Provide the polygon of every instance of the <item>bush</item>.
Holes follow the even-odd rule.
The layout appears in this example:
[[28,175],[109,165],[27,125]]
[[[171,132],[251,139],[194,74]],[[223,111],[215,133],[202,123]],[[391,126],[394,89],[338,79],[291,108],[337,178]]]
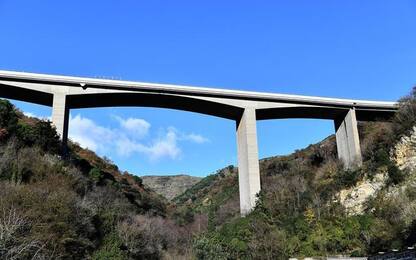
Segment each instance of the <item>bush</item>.
[[357,169],[351,170],[353,169],[346,169],[348,170],[343,170],[339,171],[337,175],[335,177],[335,182],[337,185],[337,186],[342,188],[344,187],[348,188],[353,186],[363,177],[363,173],[361,169]]
[[96,251],[94,253],[92,257],[93,260],[111,259],[114,260],[123,260],[127,258],[126,252],[121,249],[122,245],[122,242],[118,235],[114,233],[107,235],[104,239],[100,248]]
[[97,183],[101,182],[103,178],[103,174],[101,170],[97,168],[95,168],[95,167],[91,169],[88,175],[90,179]]
[[208,235],[202,235],[196,238],[193,245],[194,249],[197,259],[217,260],[225,260],[230,259],[225,248],[223,246],[218,236],[212,235],[206,234]]
[[194,220],[194,214],[192,210],[190,208],[186,207],[180,207],[174,212],[173,217],[177,225],[184,226],[193,222]]
[[142,178],[141,178],[138,176],[134,175],[133,178],[136,184],[139,184],[137,185],[142,186],[143,184],[143,182]]
[[41,242],[30,238],[25,238],[30,234],[30,230],[32,227],[31,222],[20,212],[16,208],[12,206],[8,208],[4,207],[1,209],[0,220],[0,257],[3,259],[21,259],[25,258],[30,259],[41,259],[45,257]]
[[0,99],[0,128],[6,128],[9,133],[13,133],[15,130],[17,125],[18,119],[15,108],[14,107],[8,100]]
[[390,184],[394,184],[396,185],[400,183],[405,180],[405,176],[404,172],[399,169],[395,164],[391,163],[388,167],[388,177],[389,177],[388,181]]
[[321,166],[324,162],[325,160],[325,155],[322,153],[325,151],[321,151],[322,149],[322,148],[320,149],[315,149],[314,148],[313,153],[309,158],[310,162],[312,166],[317,167]]
[[400,105],[399,104],[399,109],[394,118],[393,123],[394,132],[396,135],[396,139],[397,139],[404,135],[408,135],[413,128],[416,124],[416,87],[414,87],[412,91],[408,96],[403,98],[399,101]]
[[37,137],[34,127],[31,126],[24,123],[19,123],[17,126],[16,131],[16,135],[21,142],[25,145],[29,146],[33,146],[35,144]]
[[35,125],[33,126],[23,123],[19,123],[16,128],[16,134],[19,140],[26,146],[37,146],[42,149],[42,151],[51,153],[52,154],[57,154],[61,152],[61,142],[59,136],[58,136],[54,127],[52,127],[51,122],[47,121],[37,121]]
[[[0,184],[0,209],[14,207],[31,226],[22,233],[16,233],[14,237],[17,241],[36,241],[37,244],[42,247],[42,251],[51,258],[59,257],[62,258],[75,258],[82,259],[92,249],[93,243],[90,239],[94,236],[95,231],[91,218],[86,209],[80,207],[78,203],[81,199],[72,191],[71,182],[69,178],[57,173],[53,173],[38,181],[29,185],[25,184],[17,185],[8,184],[4,182]],[[22,259],[30,259],[30,257],[26,258]]]
[[133,259],[160,259],[164,253],[169,248],[174,248],[179,251],[181,248],[180,244],[183,244],[186,240],[187,236],[185,230],[174,225],[173,221],[159,217],[155,217],[147,215],[135,215],[137,216],[127,218],[123,221],[119,222],[117,229],[123,245],[127,250],[129,256]]
[[50,153],[55,154],[59,153],[61,149],[61,142],[55,128],[52,126],[50,121],[39,121],[35,124],[34,131],[36,135],[35,145],[40,147],[43,151],[46,151]]

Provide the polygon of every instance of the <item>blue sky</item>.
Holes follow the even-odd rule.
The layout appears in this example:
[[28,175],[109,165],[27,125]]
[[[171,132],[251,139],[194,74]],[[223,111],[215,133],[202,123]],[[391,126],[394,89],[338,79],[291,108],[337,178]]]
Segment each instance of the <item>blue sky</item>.
[[[383,100],[395,100],[407,93],[416,83],[416,1],[392,1],[148,1],[36,1],[0,0],[0,69],[44,73],[96,77],[113,77],[129,80],[296,94],[349,98]],[[91,109],[71,111],[71,136],[82,144],[110,158],[122,168],[138,175],[187,173],[203,176],[230,164],[236,164],[235,124],[231,121],[187,112],[136,107],[131,108]],[[285,154],[313,143],[333,133],[333,122],[321,120],[273,120],[258,122],[260,157]],[[15,102],[23,111],[42,117],[50,117],[51,108]],[[91,133],[93,128],[100,130]]]

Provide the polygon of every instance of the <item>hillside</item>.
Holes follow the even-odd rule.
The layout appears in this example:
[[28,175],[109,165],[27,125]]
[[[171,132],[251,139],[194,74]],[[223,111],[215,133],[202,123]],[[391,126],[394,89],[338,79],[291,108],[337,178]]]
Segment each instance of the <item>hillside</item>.
[[400,250],[415,245],[416,241],[416,140],[416,92],[401,101],[401,108],[391,123],[360,123],[359,129],[364,162],[362,167],[354,170],[344,170],[336,155],[335,137],[331,136],[319,143],[298,151],[288,156],[272,157],[260,161],[262,189],[257,206],[253,212],[244,218],[239,218],[239,206],[237,169],[231,165],[207,177],[174,199],[180,211],[190,214],[207,216],[207,230],[199,235],[193,244],[196,256],[200,259],[283,259],[297,257],[336,255],[367,256],[382,251]]
[[[172,208],[163,197],[143,185],[141,178],[118,170],[117,166],[107,159],[98,157],[94,152],[82,148],[70,142],[68,153],[62,158],[60,142],[55,130],[49,122],[27,117],[6,100],[0,100],[0,259],[159,259],[167,247],[176,252],[188,237],[187,233],[166,218],[172,214]],[[182,232],[180,236],[168,237],[176,232]]]
[[193,176],[185,175],[170,175],[166,176],[142,176],[143,184],[149,187],[157,193],[169,200],[171,200],[188,189],[201,180],[202,178]]
[[[236,219],[240,217],[238,186],[238,168],[231,165],[219,170],[215,173],[204,178],[195,185],[172,200],[180,207],[185,207],[195,212],[200,212],[213,215],[214,225],[218,226],[232,219]],[[280,156],[267,158],[260,160],[260,166],[262,191],[278,189],[280,184],[278,179],[294,171],[301,170],[306,170],[310,171],[317,170],[321,164],[324,164],[324,160],[332,161],[336,162],[336,154],[335,137],[331,136],[321,142],[286,156]],[[333,165],[335,171],[339,165]],[[283,185],[288,185],[292,183],[286,183]],[[314,172],[309,174],[313,176]]]

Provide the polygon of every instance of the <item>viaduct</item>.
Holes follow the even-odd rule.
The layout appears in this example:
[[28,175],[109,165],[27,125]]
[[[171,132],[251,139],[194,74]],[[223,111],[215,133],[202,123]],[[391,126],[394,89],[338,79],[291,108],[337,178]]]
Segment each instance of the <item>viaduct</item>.
[[240,207],[241,214],[246,215],[256,204],[256,194],[261,190],[256,125],[256,120],[296,118],[309,118],[334,120],[338,156],[347,168],[358,166],[362,163],[359,137],[357,127],[357,121],[366,121],[385,120],[392,116],[397,109],[397,104],[393,102],[385,102],[343,99],[255,92],[161,84],[89,78],[27,73],[8,71],[0,71],[0,97],[14,99],[52,107],[52,121],[65,145],[68,140],[69,109],[99,107],[130,106],[153,107],[174,109],[206,114],[235,121],[238,156]]

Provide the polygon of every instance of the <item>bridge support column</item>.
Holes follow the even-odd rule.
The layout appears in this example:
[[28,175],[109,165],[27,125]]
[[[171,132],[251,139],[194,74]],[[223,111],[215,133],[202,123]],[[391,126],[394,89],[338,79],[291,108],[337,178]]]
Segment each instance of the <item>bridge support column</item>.
[[52,122],[56,128],[57,132],[61,139],[64,147],[65,148],[67,143],[68,137],[68,132],[69,114],[69,110],[66,103],[66,95],[62,93],[56,93],[53,97],[52,118]]
[[335,120],[336,137],[338,157],[343,162],[346,169],[350,169],[362,165],[362,160],[360,144],[357,123],[355,109],[350,109],[343,119],[342,118]]
[[256,112],[254,108],[246,108],[243,113],[241,119],[237,123],[237,139],[238,159],[239,185],[240,207],[241,216],[248,214],[255,206],[257,197],[256,196],[260,191],[260,176],[258,152],[256,122]]

